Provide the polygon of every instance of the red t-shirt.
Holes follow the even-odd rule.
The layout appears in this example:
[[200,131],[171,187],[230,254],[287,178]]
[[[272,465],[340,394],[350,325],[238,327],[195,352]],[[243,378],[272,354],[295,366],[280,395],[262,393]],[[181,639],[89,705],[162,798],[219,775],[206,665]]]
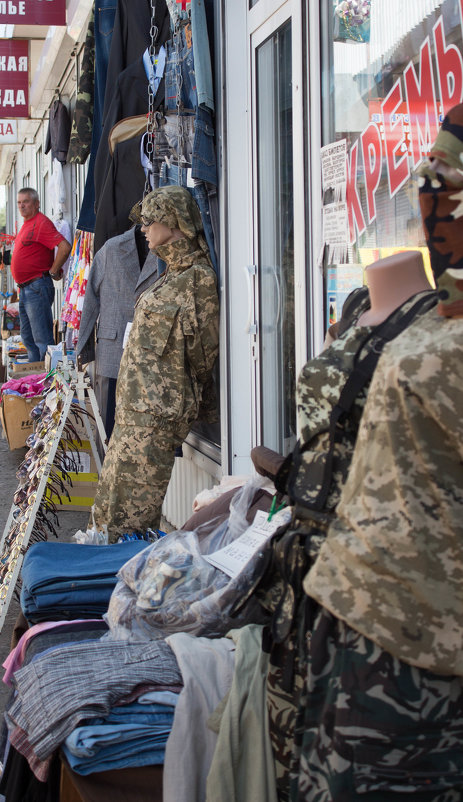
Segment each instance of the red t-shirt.
[[41,212],[37,212],[32,218],[24,221],[15,239],[11,264],[11,272],[16,283],[22,283],[39,277],[50,269],[54,260],[54,249],[64,238],[57,230],[52,221]]

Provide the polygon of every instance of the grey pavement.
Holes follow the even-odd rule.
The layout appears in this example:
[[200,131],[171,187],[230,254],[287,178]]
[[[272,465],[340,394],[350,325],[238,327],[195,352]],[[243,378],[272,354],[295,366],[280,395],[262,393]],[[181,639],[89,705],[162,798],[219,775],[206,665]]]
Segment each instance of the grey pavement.
[[[26,453],[26,448],[10,451],[1,431],[0,438],[0,531],[2,535],[11,507],[14,493],[18,485],[18,481],[16,477],[16,472]],[[64,510],[59,512],[58,540],[63,541],[72,541],[72,535],[81,528],[85,530],[88,518],[88,511]],[[13,597],[0,636],[0,666],[4,661],[10,650],[11,637],[16,619],[20,610],[19,602]],[[10,691],[7,686],[0,682],[0,713],[4,710]],[[49,539],[54,540],[54,536]],[[0,677],[2,672],[0,668]]]

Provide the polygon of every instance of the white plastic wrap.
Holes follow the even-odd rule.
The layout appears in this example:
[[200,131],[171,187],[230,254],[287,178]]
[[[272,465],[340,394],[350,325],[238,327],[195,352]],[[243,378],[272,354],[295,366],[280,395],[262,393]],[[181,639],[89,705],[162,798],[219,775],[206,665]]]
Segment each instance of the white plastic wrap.
[[232,499],[229,518],[202,539],[201,528],[191,532],[177,531],[167,535],[127,562],[118,573],[119,581],[112,595],[107,613],[105,617],[110,629],[109,637],[121,640],[141,640],[161,638],[178,631],[213,637],[222,636],[231,628],[252,622],[263,623],[261,607],[251,598],[239,616],[230,617],[229,612],[237,600],[249,589],[262,562],[262,551],[257,552],[236,578],[232,579],[207,561],[203,555],[213,553],[240,537],[250,526],[245,516],[253,502],[255,493],[267,481],[258,477],[248,482]]

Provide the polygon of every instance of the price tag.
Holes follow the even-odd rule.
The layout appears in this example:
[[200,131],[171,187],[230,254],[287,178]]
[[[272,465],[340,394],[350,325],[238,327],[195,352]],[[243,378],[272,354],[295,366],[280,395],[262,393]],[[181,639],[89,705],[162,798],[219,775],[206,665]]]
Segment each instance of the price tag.
[[289,522],[292,514],[291,508],[287,507],[277,513],[268,522],[268,513],[263,511],[257,511],[253,524],[237,539],[225,547],[210,555],[204,555],[206,560],[232,578],[238,575],[253,556],[281,526]]

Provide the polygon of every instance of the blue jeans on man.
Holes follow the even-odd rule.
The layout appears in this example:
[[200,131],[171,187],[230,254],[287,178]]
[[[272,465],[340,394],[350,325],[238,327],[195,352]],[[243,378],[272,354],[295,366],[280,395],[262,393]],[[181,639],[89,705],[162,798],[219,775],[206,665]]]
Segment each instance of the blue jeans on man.
[[23,343],[27,350],[29,362],[43,361],[48,345],[54,344],[52,304],[54,300],[55,292],[52,278],[45,272],[43,275],[20,289],[19,300],[20,332]]

